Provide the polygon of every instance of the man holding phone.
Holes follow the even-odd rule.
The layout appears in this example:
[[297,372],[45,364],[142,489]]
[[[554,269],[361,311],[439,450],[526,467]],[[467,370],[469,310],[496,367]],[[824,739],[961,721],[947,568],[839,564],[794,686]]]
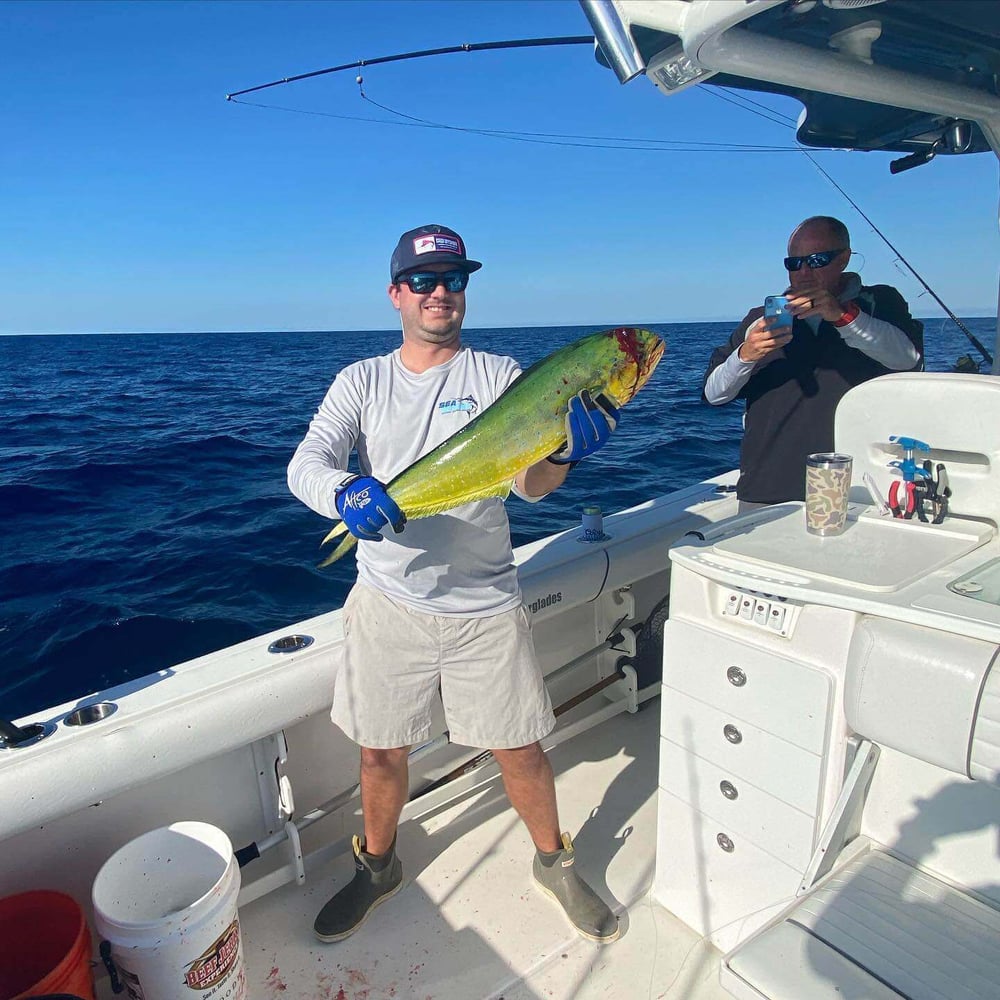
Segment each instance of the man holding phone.
[[742,509],[804,498],[804,467],[807,454],[833,450],[834,411],[842,396],[855,385],[893,371],[919,370],[923,362],[922,324],[911,317],[906,301],[895,288],[887,285],[863,286],[858,274],[845,271],[852,251],[847,227],[834,217],[816,216],[804,220],[791,234],[784,264],[789,276],[784,296],[768,296],[768,307],[753,307],[726,343],[714,349],[704,380],[703,398],[712,405],[722,405],[738,398],[745,400],[746,410],[737,493]]

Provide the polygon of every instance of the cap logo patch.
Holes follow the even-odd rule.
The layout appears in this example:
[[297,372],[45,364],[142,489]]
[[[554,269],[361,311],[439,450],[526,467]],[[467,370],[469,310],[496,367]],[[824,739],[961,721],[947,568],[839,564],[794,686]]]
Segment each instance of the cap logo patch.
[[413,242],[415,255],[419,255],[437,252],[443,252],[464,255],[463,249],[460,240],[446,234],[431,234],[415,238]]

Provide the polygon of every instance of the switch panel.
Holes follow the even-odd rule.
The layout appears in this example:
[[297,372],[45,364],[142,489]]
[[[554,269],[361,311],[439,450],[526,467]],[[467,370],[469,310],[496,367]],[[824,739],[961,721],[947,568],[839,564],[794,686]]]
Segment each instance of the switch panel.
[[780,633],[783,629],[786,615],[786,611],[785,607],[777,603],[771,606],[768,618],[767,624],[769,628]]
[[784,598],[756,592],[731,589],[723,589],[721,614],[725,617],[766,630],[780,636],[790,637],[798,607]]

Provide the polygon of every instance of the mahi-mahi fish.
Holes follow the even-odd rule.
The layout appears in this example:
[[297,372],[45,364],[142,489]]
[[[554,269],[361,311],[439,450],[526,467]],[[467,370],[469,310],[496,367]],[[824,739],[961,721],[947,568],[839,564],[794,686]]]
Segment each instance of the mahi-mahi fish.
[[[587,336],[559,349],[528,368],[489,407],[454,434],[393,478],[385,488],[409,520],[429,516],[467,503],[492,497],[508,497],[516,473],[558,450],[566,441],[566,416],[570,398],[587,389],[593,398],[602,393],[617,407],[625,406],[648,380],[664,351],[664,343],[656,333],[645,329],[620,327]],[[357,542],[349,533],[320,567],[338,560]],[[323,539],[324,544],[348,531],[342,521]]]

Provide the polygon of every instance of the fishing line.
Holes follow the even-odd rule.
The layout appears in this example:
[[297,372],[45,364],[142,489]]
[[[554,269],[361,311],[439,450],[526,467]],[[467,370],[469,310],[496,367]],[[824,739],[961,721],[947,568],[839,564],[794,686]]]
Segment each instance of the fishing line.
[[890,249],[896,254],[899,260],[911,273],[965,335],[989,365],[993,365],[993,359],[987,350],[960,319],[950,309],[902,254],[878,228],[850,196],[820,165],[808,151],[803,150],[804,154],[813,164],[816,168],[843,196],[861,216]]
[[376,65],[462,52],[466,53],[517,48],[594,44],[594,36],[588,35],[473,43],[410,52],[361,60],[287,77],[227,94],[226,101],[271,110],[379,124],[442,129],[524,142],[585,148],[632,149],[643,151],[660,151],[659,146],[673,147],[670,151],[693,152],[719,151],[732,152],[796,152],[797,148],[758,144],[754,145],[683,140],[663,140],[632,137],[613,137],[484,129],[450,125],[421,119],[381,104],[365,94],[361,74],[356,77],[362,99],[388,113],[408,121],[393,121],[307,110],[237,100],[240,96],[294,82],[334,73]]
[[[723,93],[720,88],[705,84],[708,93],[743,110],[749,111],[773,123],[786,127],[795,127],[795,120],[759,103],[735,94]],[[762,111],[753,111],[754,107],[762,109]]]
[[[714,951],[715,947],[711,941],[711,936],[749,919],[777,908],[783,909],[798,899],[797,895],[787,896],[714,927],[696,939],[685,952],[676,973],[667,985],[659,988],[658,998],[665,997],[678,981],[695,950],[706,944]],[[654,902],[650,891],[646,892],[645,901],[654,924],[654,947],[653,966],[650,977],[649,998],[652,1000],[653,978],[655,974],[655,963],[659,948],[659,933],[655,918]],[[717,957],[710,954],[709,959],[714,962]]]
[[[811,152],[805,148],[798,149],[827,180],[848,202],[892,252],[896,255],[898,262],[903,264],[964,334],[980,354],[988,365],[993,366],[992,356],[978,339],[944,302],[910,263],[898,248],[893,244],[844,189],[819,163]],[[712,90],[715,95],[776,124],[787,124],[755,111],[751,107],[739,104],[730,99],[730,95],[724,95]],[[746,99],[748,104],[764,107],[756,102]]]
[[[369,97],[364,90],[363,79],[360,75],[357,79],[361,98],[379,109],[425,126],[498,137],[518,138],[522,141],[540,141],[544,139],[571,140],[584,140],[586,144],[597,143],[651,143],[658,145],[682,147],[679,151],[702,151],[691,147],[708,147],[707,151],[718,149],[725,151],[764,151],[769,152],[782,151],[795,152],[797,148],[758,144],[740,144],[695,140],[669,140],[640,137],[597,136],[561,133],[531,132],[520,130],[479,129],[434,122],[415,117],[382,104]],[[561,142],[548,143],[556,145],[579,145],[575,143]],[[630,146],[625,148],[650,149],[651,147]],[[593,148],[624,148],[617,146],[601,146]]]
[[[839,184],[820,165],[808,150],[800,146],[789,147],[712,143],[708,142],[566,135],[555,133],[532,133],[470,128],[423,120],[377,103],[364,93],[362,76],[358,74],[357,81],[362,99],[382,110],[408,121],[389,121],[236,101],[239,96],[310,78],[368,66],[462,52],[473,52],[519,48],[591,44],[596,40],[590,35],[524,39],[479,43],[469,43],[360,60],[284,78],[227,94],[225,100],[272,110],[397,126],[441,129],[529,143],[582,148],[664,152],[702,152],[755,153],[798,152],[806,155],[816,168],[855,209],[966,336],[987,363],[992,366],[993,359],[987,350]],[[741,94],[723,93],[720,85],[705,85],[708,93],[777,125],[788,128],[796,127],[793,119]]]
[[453,125],[416,119],[365,97],[368,102],[385,111],[411,120],[398,121],[297,108],[233,99],[232,103],[267,110],[375,124],[403,127],[438,129],[539,144],[583,148],[664,152],[799,153],[800,149],[794,146],[752,145],[694,140],[679,140],[638,137],[594,136],[564,133],[524,132]]

